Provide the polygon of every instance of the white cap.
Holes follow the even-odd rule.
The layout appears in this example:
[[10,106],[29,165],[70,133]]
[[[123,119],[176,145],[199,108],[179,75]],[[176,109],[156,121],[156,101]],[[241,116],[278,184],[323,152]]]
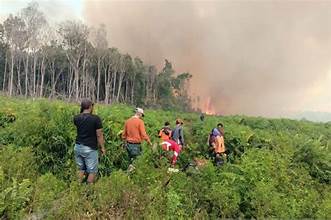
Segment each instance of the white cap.
[[143,114],[141,115],[144,116],[144,110],[141,108],[136,108],[135,111],[137,113]]

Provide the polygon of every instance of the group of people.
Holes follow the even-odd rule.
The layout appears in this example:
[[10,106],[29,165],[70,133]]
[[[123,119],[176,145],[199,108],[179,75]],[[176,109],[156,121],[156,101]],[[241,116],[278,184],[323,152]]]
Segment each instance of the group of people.
[[[87,183],[94,183],[98,170],[98,147],[102,155],[106,155],[106,150],[104,146],[105,142],[102,128],[102,122],[99,116],[93,114],[94,105],[92,101],[85,98],[81,103],[80,113],[74,117],[74,124],[77,130],[76,145],[75,143],[74,151],[76,163],[79,169],[79,180],[82,181],[86,178]],[[146,132],[143,119],[144,115],[144,110],[141,108],[136,108],[134,115],[125,122],[124,128],[121,136],[130,159],[130,164],[128,170],[131,171],[135,168],[132,163],[136,157],[140,155],[142,151],[141,144],[145,141],[152,146],[152,142]],[[174,167],[177,161],[178,157],[185,145],[183,127],[183,120],[177,119],[175,128],[171,129],[169,121],[165,123],[163,128],[159,132],[160,144],[163,151],[171,154],[171,156],[168,155],[172,167]],[[224,129],[223,124],[219,123],[217,127],[212,130],[208,138],[208,142],[210,149],[211,156],[215,159],[215,164],[219,166],[222,162],[222,158],[225,154],[224,137]]]

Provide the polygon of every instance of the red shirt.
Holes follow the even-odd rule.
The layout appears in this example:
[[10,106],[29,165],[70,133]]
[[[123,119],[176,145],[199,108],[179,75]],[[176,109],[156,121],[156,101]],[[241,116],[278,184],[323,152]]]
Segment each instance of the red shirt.
[[171,140],[167,140],[163,142],[162,141],[162,146],[165,151],[174,151],[174,154],[172,159],[172,163],[173,165],[176,164],[177,159],[181,151],[181,146],[176,143],[175,141]]

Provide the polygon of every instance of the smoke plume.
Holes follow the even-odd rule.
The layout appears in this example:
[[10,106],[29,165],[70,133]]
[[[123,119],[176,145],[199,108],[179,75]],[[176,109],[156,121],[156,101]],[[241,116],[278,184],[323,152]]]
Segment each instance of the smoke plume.
[[[201,106],[210,96],[213,106],[217,112],[224,114],[242,114],[272,116],[277,116],[304,109],[312,109],[310,105],[331,106],[331,99],[323,99],[317,103],[313,102],[315,98],[331,93],[331,77],[329,77],[331,61],[331,3],[314,1],[307,2],[299,1],[151,1],[111,1],[101,0],[97,1],[85,0],[84,5],[84,18],[90,25],[97,25],[103,23],[107,26],[110,44],[123,51],[143,58],[145,62],[161,67],[165,58],[171,61],[178,72],[189,71],[193,76],[192,93],[201,97]],[[326,82],[328,78],[330,87]]]

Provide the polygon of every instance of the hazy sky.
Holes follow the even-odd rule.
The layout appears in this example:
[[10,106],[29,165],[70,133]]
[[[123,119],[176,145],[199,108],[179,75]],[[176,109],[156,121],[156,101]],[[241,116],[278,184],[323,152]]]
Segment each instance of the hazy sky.
[[[42,9],[54,21],[72,18],[79,18],[91,25],[97,25],[102,22],[107,26],[110,44],[125,52],[142,57],[147,62],[161,66],[165,57],[171,61],[178,72],[188,71],[193,75],[192,90],[204,99],[210,96],[216,110],[222,113],[233,114],[243,114],[273,116],[285,115],[296,111],[331,111],[331,1],[196,1],[149,1],[75,0],[47,0],[39,1]],[[25,6],[28,1],[22,0],[0,0],[0,18]]]
[[[83,0],[37,0],[41,9],[47,16],[48,20],[56,22],[66,19],[82,19],[83,5]],[[0,20],[4,19],[8,16],[9,12],[14,14],[20,11],[20,9],[26,6],[32,0],[0,0]]]

